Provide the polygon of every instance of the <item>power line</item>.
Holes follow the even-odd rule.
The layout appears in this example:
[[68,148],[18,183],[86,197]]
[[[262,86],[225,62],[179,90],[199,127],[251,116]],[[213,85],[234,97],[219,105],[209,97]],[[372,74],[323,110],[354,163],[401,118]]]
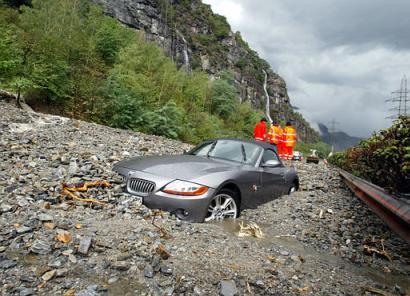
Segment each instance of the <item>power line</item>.
[[329,130],[329,133],[333,133],[337,132],[337,130],[336,125],[337,127],[340,123],[338,122],[333,118],[329,123],[330,126],[328,130]]
[[403,116],[407,117],[408,116],[408,108],[410,101],[408,94],[409,92],[407,86],[407,80],[406,75],[404,75],[401,81],[401,83],[400,90],[391,92],[391,98],[385,101],[387,102],[391,102],[394,106],[388,110],[391,112],[393,112],[393,114],[385,118],[395,120],[400,117]]
[[331,150],[333,153],[334,149],[335,141],[334,133],[338,132],[337,131],[336,125],[337,126],[341,123],[337,122],[334,118],[329,122],[329,129],[328,127],[329,137],[329,141],[331,146]]

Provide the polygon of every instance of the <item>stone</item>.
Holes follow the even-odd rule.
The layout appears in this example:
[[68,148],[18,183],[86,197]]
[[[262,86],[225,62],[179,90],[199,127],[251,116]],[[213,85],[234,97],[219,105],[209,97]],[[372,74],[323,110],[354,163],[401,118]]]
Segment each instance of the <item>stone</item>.
[[17,262],[13,260],[9,260],[7,259],[0,262],[0,269],[8,269],[16,266],[17,264]]
[[0,207],[1,213],[11,212],[10,211],[14,208],[10,205],[6,204],[2,204]]
[[78,248],[78,253],[82,254],[83,255],[87,255],[92,242],[92,238],[91,236],[87,236],[82,239],[81,238],[80,244]]
[[38,239],[34,241],[30,249],[31,251],[31,252],[42,255],[48,254],[52,251],[51,249],[51,245],[43,240]]
[[52,270],[50,271],[49,271],[43,274],[42,277],[43,281],[47,282],[54,278],[56,274],[56,270]]
[[58,268],[62,266],[62,264],[61,259],[57,258],[47,264],[50,267],[54,268]]
[[16,230],[18,234],[22,234],[27,233],[32,231],[32,228],[31,227],[23,226],[25,225],[18,227]]
[[107,282],[109,283],[107,284],[112,284],[118,281],[118,277],[113,277],[109,278]]
[[238,291],[235,282],[232,280],[221,280],[219,284],[219,294],[222,296],[234,296],[238,294]]
[[80,292],[75,293],[75,296],[99,296],[99,294],[97,290],[98,289],[98,285],[96,288],[95,285],[92,285],[83,290],[78,291]]
[[22,197],[18,197],[17,200],[17,202],[18,206],[23,208],[29,206],[30,204],[26,198]]
[[17,185],[13,185],[9,186],[5,188],[5,192],[10,193],[17,189],[19,186]]
[[68,255],[73,254],[74,251],[72,249],[68,249],[66,250],[65,250],[61,253],[65,256],[70,256]]
[[129,269],[130,267],[129,263],[125,261],[117,261],[115,262],[111,265],[113,269],[115,269],[121,271],[125,271]]
[[41,214],[38,216],[38,220],[40,220],[42,222],[49,222],[53,221],[53,217],[51,215],[45,214]]
[[169,267],[165,265],[162,265],[160,268],[160,272],[165,275],[170,276],[168,275],[172,275],[173,271],[172,268]]
[[259,287],[259,288],[263,288],[265,286],[265,282],[264,284],[263,280],[259,279],[255,282],[255,285]]
[[75,255],[71,254],[69,254],[68,257],[69,261],[74,264],[77,263],[77,259]]
[[33,295],[35,294],[35,290],[32,288],[24,288],[20,290],[19,295],[20,296],[28,296]]
[[144,269],[144,276],[148,278],[153,278],[154,276],[154,271],[152,266],[150,265],[146,265]]
[[68,172],[71,176],[72,175],[76,174],[78,170],[78,166],[76,162],[75,161],[71,161],[69,165]]
[[70,271],[66,268],[60,268],[62,269],[58,269],[57,268],[55,277],[63,277]]
[[97,156],[95,155],[94,155],[90,157],[90,160],[94,162],[98,162],[99,160]]

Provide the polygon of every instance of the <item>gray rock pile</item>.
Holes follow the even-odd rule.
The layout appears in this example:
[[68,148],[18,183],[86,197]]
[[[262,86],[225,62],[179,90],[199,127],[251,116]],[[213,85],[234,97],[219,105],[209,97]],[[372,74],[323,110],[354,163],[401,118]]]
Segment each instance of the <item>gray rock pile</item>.
[[[298,164],[301,180],[301,190],[290,196],[284,196],[257,209],[244,210],[241,220],[256,222],[264,233],[264,238],[238,237],[239,224],[230,220],[222,223],[192,224],[180,221],[170,214],[148,209],[136,200],[122,192],[122,180],[112,172],[112,165],[120,159],[137,156],[180,153],[191,146],[176,141],[54,116],[24,112],[5,102],[0,102],[0,294],[5,295],[294,295],[302,294],[319,295],[357,295],[358,291],[366,291],[367,287],[404,295],[409,289],[408,247],[345,189],[335,171],[324,166]],[[106,180],[112,187],[92,187],[77,197],[94,199],[98,203],[89,203],[73,200],[62,192],[62,183],[72,184]],[[365,255],[362,248],[364,243],[376,248],[381,248],[381,240],[391,259]]]

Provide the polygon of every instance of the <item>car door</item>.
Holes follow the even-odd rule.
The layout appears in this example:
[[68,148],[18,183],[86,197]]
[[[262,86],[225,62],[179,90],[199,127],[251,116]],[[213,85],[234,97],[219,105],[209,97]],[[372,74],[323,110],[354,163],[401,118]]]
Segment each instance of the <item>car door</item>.
[[282,195],[285,182],[285,172],[286,168],[282,164],[277,167],[262,167],[263,163],[269,160],[276,160],[280,161],[277,154],[274,150],[268,149],[264,149],[263,156],[260,164],[261,178],[261,193],[262,203],[267,202],[273,199]]

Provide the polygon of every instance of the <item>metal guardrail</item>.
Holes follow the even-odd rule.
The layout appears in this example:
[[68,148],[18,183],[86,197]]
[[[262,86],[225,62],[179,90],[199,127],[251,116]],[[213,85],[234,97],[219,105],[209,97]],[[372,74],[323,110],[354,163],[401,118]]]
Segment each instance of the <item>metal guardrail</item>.
[[343,170],[340,170],[340,174],[342,178],[347,185],[355,194],[358,197],[368,205],[372,210],[376,214],[394,231],[404,239],[410,245],[410,205],[407,203],[389,194],[382,188],[355,176]]

